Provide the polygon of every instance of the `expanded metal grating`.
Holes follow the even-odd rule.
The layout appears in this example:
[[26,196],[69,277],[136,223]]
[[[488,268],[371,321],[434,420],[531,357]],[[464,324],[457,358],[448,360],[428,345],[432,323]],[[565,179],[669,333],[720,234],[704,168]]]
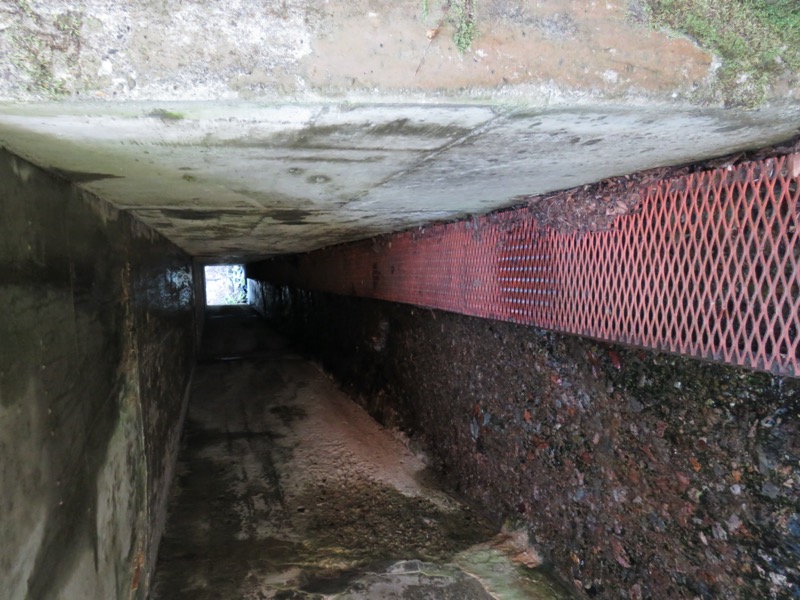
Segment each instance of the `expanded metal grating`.
[[640,192],[643,199],[638,213],[617,217],[609,230],[590,233],[562,233],[539,227],[528,209],[509,211],[462,222],[433,226],[262,263],[257,274],[277,285],[290,285],[335,293],[402,302],[477,316],[505,320],[572,334],[686,355],[791,376],[800,376],[800,230],[800,153],[663,181]]

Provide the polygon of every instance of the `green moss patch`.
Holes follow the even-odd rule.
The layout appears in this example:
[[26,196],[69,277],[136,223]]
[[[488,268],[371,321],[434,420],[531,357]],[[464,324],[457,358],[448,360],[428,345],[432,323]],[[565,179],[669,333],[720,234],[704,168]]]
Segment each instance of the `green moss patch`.
[[754,107],[763,102],[770,87],[778,77],[788,72],[800,70],[800,6],[796,0],[647,0],[644,15],[653,27],[664,27],[686,35],[702,47],[714,53],[722,61],[710,93],[714,100],[723,100],[727,106]]

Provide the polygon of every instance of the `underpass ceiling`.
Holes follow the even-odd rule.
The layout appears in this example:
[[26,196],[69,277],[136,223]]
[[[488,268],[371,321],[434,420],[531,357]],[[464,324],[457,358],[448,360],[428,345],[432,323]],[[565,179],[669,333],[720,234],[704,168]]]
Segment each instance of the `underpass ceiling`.
[[[214,260],[256,259],[278,253],[297,252],[426,223],[482,213],[514,204],[517,197],[562,189],[645,168],[690,161],[768,144],[794,136],[800,121],[798,74],[786,71],[765,93],[760,110],[745,112],[711,107],[723,104],[717,85],[718,60],[688,39],[648,27],[625,0],[597,2],[489,0],[470,4],[477,33],[465,53],[455,48],[452,3],[360,0],[281,0],[228,0],[224,3],[82,0],[66,3],[32,0],[0,6],[0,77],[0,144],[137,217],[194,255]],[[741,92],[751,91],[744,76]]]
[[299,252],[430,222],[483,213],[514,204],[517,197],[567,188],[646,168],[689,161],[777,141],[793,134],[800,119],[798,107],[743,113],[720,110],[602,106],[584,107],[524,108],[495,105],[394,104],[310,104],[127,103],[78,105],[74,104],[10,105],[0,107],[0,144],[136,216],[193,255],[229,259]]

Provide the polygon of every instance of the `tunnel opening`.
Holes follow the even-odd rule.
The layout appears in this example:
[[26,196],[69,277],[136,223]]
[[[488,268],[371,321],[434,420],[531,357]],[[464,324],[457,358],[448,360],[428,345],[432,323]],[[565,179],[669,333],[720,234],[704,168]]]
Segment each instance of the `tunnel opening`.
[[[529,221],[494,215],[456,223],[447,237],[430,225],[413,230],[405,261],[390,253],[404,250],[399,237],[340,247],[344,260],[323,261],[326,252],[291,255],[240,265],[208,265],[234,258],[186,253],[159,235],[141,236],[142,225],[124,211],[111,220],[91,197],[76,199],[69,185],[15,157],[0,162],[0,182],[9,184],[9,231],[40,224],[44,235],[7,239],[16,284],[2,290],[15,312],[2,326],[0,402],[15,477],[50,503],[42,508],[22,486],[1,486],[13,509],[0,537],[0,564],[24,547],[40,512],[50,530],[37,554],[22,552],[10,577],[0,582],[11,598],[118,598],[305,597],[374,597],[389,585],[416,587],[422,574],[441,598],[531,597],[527,568],[543,563],[556,577],[548,597],[645,598],[785,597],[797,588],[800,382],[797,369],[799,156],[793,155],[740,170],[727,163],[717,178],[673,181],[658,198],[669,204],[703,209],[673,218],[666,210],[643,231],[620,228],[571,236],[567,243],[627,232],[622,249],[641,249],[641,240],[668,240],[670,252],[613,253],[591,245],[590,259],[608,266],[602,283],[632,272],[634,284],[566,297],[560,306],[589,306],[588,297],[606,303],[586,320],[591,324],[638,314],[637,332],[656,312],[608,303],[632,288],[632,299],[658,295],[652,272],[666,273],[672,262],[658,257],[702,257],[702,262],[674,262],[677,275],[721,277],[727,285],[669,284],[668,325],[720,325],[742,306],[745,342],[730,337],[733,351],[761,349],[754,336],[764,335],[763,358],[738,360],[655,344],[534,321],[548,303],[580,279],[548,262],[565,239],[542,245]],[[489,279],[486,272],[499,274],[493,297],[512,317],[466,311]],[[19,277],[25,268],[39,276],[42,257],[57,270],[58,296]],[[89,592],[80,594],[71,586],[81,573],[97,573]],[[517,596],[494,593],[519,572]],[[706,203],[730,197],[740,204],[714,212]],[[42,463],[65,478],[48,480],[30,466]],[[678,330],[680,344],[693,344],[704,335]],[[707,294],[684,301],[678,294],[686,288]],[[63,560],[64,548],[77,548],[75,562]],[[633,217],[641,213],[641,198],[628,207]],[[617,198],[604,183],[597,196]],[[719,288],[726,303],[707,300]],[[83,532],[97,532],[94,550]],[[505,237],[489,238],[498,222]]]
[[233,264],[235,265],[207,265],[204,269],[205,278],[206,306],[225,306],[247,304],[247,292],[244,265]]

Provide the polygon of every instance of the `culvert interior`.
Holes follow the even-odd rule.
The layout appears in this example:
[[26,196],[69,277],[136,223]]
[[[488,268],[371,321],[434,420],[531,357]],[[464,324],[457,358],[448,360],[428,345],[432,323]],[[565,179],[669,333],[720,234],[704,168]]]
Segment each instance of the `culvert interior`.
[[254,308],[240,305],[207,308],[204,338],[192,386],[182,444],[150,599],[181,598],[412,598],[473,599],[510,598],[556,599],[572,597],[541,567],[541,559],[524,530],[500,532],[500,525],[441,486],[435,472],[402,432],[381,426],[313,363],[296,353]]
[[[0,587],[9,598],[355,598],[616,597],[641,598],[791,597],[798,590],[798,380],[509,323],[388,301],[270,277],[261,259],[513,204],[516,195],[560,189],[553,172],[574,185],[641,167],[682,162],[678,134],[651,131],[671,156],[638,164],[601,160],[577,175],[568,155],[553,158],[544,179],[533,178],[509,158],[468,168],[475,139],[493,133],[496,150],[511,140],[562,139],[571,125],[593,131],[609,120],[552,114],[545,134],[533,113],[495,114],[490,123],[476,118],[473,131],[440,130],[441,138],[413,137],[404,122],[374,131],[378,113],[341,130],[312,123],[291,145],[250,123],[250,143],[223,144],[221,124],[198,117],[192,126],[150,116],[93,118],[69,114],[4,117],[4,149],[0,155],[3,303],[0,384],[0,445],[2,452]],[[362,175],[365,190],[333,190],[314,196],[317,179],[296,187],[297,196],[252,192],[266,182],[258,176],[234,187],[224,166],[253,158],[258,135],[298,153],[285,163],[262,155],[264,173],[296,168],[301,153],[325,153],[318,165],[380,164],[400,147],[378,136],[404,140],[405,166],[382,175],[361,166],[336,173]],[[718,125],[731,115],[687,114],[684,133],[701,123],[718,130],[692,158],[772,143],[793,129],[791,110],[767,118],[752,115],[741,128]],[[204,266],[217,263],[249,263],[248,307],[207,308]],[[787,292],[796,280],[797,226],[783,215],[780,230],[789,235],[781,251],[782,298],[796,311],[798,298]],[[104,157],[100,131],[111,125],[146,143],[123,145],[115,161]],[[208,172],[183,164],[193,143],[207,155]],[[319,118],[364,119],[363,108],[319,111]],[[176,149],[144,167],[130,165],[171,145]],[[64,132],[56,144],[46,145],[48,128]],[[204,142],[181,137],[206,126]],[[631,120],[630,114],[610,111],[621,119],[603,135]],[[582,153],[614,142],[609,138],[579,148]],[[779,338],[796,351],[796,332]],[[66,141],[93,154],[65,152]],[[487,173],[503,185],[493,193]],[[796,184],[785,201],[797,204]]]

